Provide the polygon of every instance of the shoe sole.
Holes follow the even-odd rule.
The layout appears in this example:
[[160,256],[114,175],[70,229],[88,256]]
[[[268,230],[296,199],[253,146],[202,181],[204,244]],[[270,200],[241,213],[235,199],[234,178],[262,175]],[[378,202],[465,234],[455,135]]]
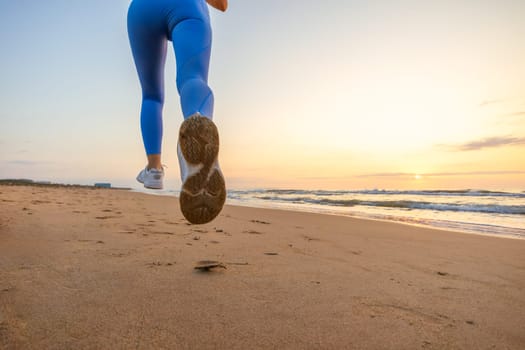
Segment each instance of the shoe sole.
[[200,170],[195,174],[187,178],[182,187],[179,199],[181,210],[184,216],[190,223],[197,224],[202,224],[210,222],[219,214],[223,207],[226,197],[226,190],[224,178],[220,170],[215,167],[217,160],[219,149],[219,137],[217,128],[213,122],[209,119],[201,116],[192,116],[184,121],[180,127],[179,136],[179,143],[182,155],[187,162],[191,164],[200,166]]
[[145,185],[144,183],[144,187],[148,189],[161,190],[163,189],[163,186],[161,185]]

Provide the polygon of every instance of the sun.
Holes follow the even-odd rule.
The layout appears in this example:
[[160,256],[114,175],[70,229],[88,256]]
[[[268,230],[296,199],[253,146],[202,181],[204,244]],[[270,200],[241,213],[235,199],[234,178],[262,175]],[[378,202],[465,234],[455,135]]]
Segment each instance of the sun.
[[423,177],[419,174],[415,174],[414,177],[415,180],[419,180]]

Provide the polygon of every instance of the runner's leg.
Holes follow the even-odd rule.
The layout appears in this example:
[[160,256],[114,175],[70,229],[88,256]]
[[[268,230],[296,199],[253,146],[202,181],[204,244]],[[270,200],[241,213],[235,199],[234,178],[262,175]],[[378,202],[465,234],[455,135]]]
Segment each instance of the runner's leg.
[[148,18],[147,14],[140,8],[134,8],[132,4],[128,13],[128,33],[133,56],[142,89],[142,102],[140,118],[142,135],[145,149],[147,155],[156,154],[160,154],[161,152],[163,125],[162,124],[162,115],[164,100],[164,70],[166,58],[167,44],[166,34],[160,29],[159,25],[155,22],[156,18]]
[[175,51],[177,64],[177,86],[180,96],[182,111],[185,119],[197,113],[211,119],[213,116],[214,98],[212,90],[208,85],[208,74],[210,58],[212,37],[210,25],[206,15],[204,18],[186,19],[178,23],[172,30],[172,39]]

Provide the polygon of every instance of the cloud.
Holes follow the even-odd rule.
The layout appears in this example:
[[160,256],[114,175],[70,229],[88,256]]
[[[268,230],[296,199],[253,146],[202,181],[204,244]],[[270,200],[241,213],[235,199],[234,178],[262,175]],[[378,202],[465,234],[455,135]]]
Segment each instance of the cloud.
[[520,112],[516,112],[505,114],[502,116],[508,117],[521,116],[525,116],[525,111],[518,111]]
[[487,148],[491,148],[507,146],[513,146],[525,144],[525,137],[501,136],[497,136],[493,137],[489,137],[460,144],[454,145],[450,145],[442,144],[437,146],[444,147],[451,150],[456,151],[468,151],[479,150]]
[[505,136],[501,137],[495,136],[497,137],[492,137],[486,138],[479,140],[470,142],[460,145],[458,145],[458,149],[463,150],[479,150],[485,148],[489,148],[505,146],[511,146],[516,145],[525,144],[525,137],[519,137],[521,138],[515,137]]
[[37,161],[27,160],[17,159],[15,160],[11,160],[3,161],[2,163],[6,165],[11,165],[28,166],[47,165],[51,164],[54,162],[46,161]]
[[3,163],[10,165],[18,165],[33,166],[38,164],[40,162],[25,160],[10,160]]
[[504,175],[521,174],[525,174],[525,171],[524,171],[502,170],[504,171],[480,171],[458,172],[449,172],[433,173],[423,174],[421,175],[428,176],[438,177],[441,176],[460,176],[481,175]]
[[408,176],[413,177],[414,175],[414,173],[408,173],[394,172],[390,173],[386,172],[387,173],[376,173],[357,175],[356,177],[360,178],[375,177],[398,177],[396,178],[402,177],[406,177]]
[[488,99],[490,100],[485,100],[480,103],[479,105],[480,107],[484,107],[489,105],[501,103],[505,101],[504,99]]
[[[479,171],[457,172],[447,172],[425,173],[419,173],[420,176],[425,177],[436,177],[459,176],[487,175],[504,175],[521,174],[525,174],[525,171],[504,170],[502,171]],[[358,177],[387,177],[396,178],[413,177],[416,175],[413,173],[407,173],[393,172],[391,173],[378,173],[366,174],[355,176]]]

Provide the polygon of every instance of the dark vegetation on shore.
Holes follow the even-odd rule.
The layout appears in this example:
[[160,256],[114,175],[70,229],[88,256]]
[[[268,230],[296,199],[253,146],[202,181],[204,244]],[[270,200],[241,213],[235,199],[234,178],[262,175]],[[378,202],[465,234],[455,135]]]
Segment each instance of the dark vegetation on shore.
[[[0,179],[0,185],[17,186],[33,186],[42,187],[65,188],[82,188],[97,189],[101,189],[104,187],[100,187],[93,185],[67,184],[58,183],[54,183],[47,181],[36,181],[29,179]],[[109,188],[103,188],[106,189],[129,190],[131,188],[117,187],[113,187]]]

